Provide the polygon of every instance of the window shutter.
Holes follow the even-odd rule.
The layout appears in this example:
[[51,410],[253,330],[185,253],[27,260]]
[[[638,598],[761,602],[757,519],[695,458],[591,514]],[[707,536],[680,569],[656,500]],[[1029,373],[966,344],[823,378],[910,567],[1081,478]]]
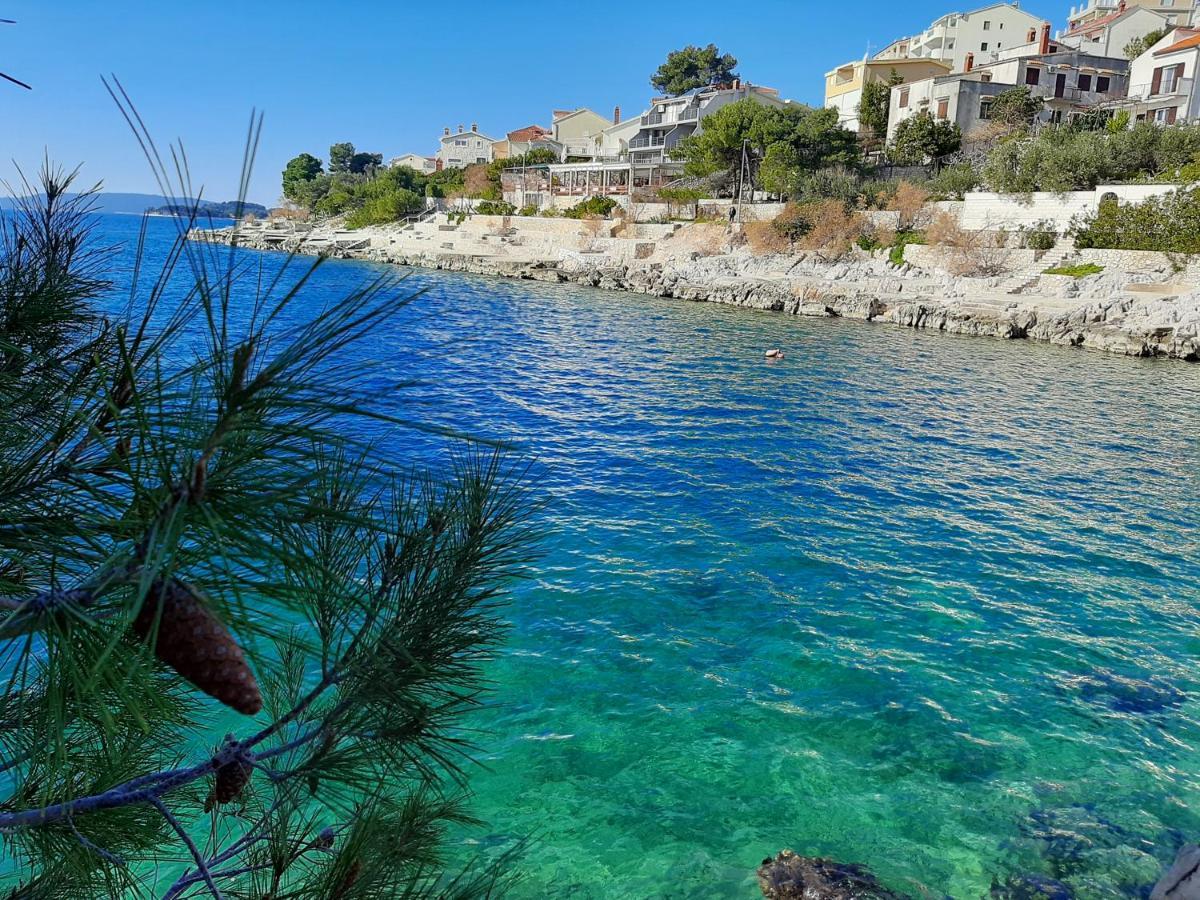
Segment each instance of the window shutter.
[[1160,90],[1163,73],[1163,67],[1154,68],[1151,89],[1151,94],[1158,94]]
[[1177,115],[1177,107],[1171,107],[1167,109],[1166,122],[1169,126],[1175,124]]
[[1184,75],[1185,65],[1182,63],[1176,65],[1176,69],[1174,81],[1174,87],[1177,92],[1182,90],[1182,85],[1181,83]]

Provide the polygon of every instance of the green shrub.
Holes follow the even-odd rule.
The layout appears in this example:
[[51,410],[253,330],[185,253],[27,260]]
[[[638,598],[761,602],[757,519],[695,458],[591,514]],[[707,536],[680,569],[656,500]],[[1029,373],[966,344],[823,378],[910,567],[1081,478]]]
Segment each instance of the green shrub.
[[906,246],[913,244],[921,245],[926,243],[924,232],[917,231],[902,231],[897,233],[889,254],[889,259],[892,264],[899,266],[904,262],[904,254]]
[[597,217],[607,218],[618,204],[611,197],[593,196],[582,201],[564,211],[563,215],[569,218],[578,219]]
[[967,192],[974,190],[980,185],[980,175],[972,164],[964,161],[943,167],[926,185],[932,199],[941,200],[962,200]]
[[1200,253],[1200,189],[1188,188],[1149,198],[1139,203],[1123,204],[1112,201],[1102,203],[1095,214],[1077,219],[1072,228],[1077,249],[1095,248],[1141,250],[1186,254]]
[[420,211],[424,208],[424,199],[414,192],[402,187],[368,199],[358,208],[348,214],[345,221],[347,227],[353,229],[371,225],[384,224],[397,221],[402,218]]
[[484,200],[478,203],[475,208],[475,212],[481,215],[488,215],[511,216],[516,211],[516,207],[512,204],[505,201]]
[[992,190],[1010,192],[1089,190],[1103,183],[1126,183],[1164,178],[1171,180],[1200,154],[1200,126],[1190,125],[1163,127],[1148,123],[1140,123],[1131,128],[1120,130],[1077,131],[1068,128],[1046,129],[1035,136],[1024,135],[1002,142],[989,154],[982,171],[983,179]]
[[1038,251],[1051,250],[1057,243],[1059,235],[1052,221],[1048,220],[1042,220],[1029,227],[1022,227],[1019,232],[1022,247]]
[[536,205],[530,204],[526,204],[517,211],[517,216],[530,217],[538,215],[538,209]]
[[1103,271],[1105,267],[1094,263],[1083,263],[1085,264],[1067,265],[1063,265],[1046,269],[1043,274],[1071,276],[1077,278],[1097,274]]

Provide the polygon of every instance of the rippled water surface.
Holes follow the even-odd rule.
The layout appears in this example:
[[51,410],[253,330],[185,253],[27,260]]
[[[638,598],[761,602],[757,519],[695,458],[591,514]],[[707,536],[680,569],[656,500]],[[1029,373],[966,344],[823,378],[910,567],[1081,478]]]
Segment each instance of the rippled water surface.
[[[932,896],[982,897],[993,885],[1054,878],[1082,897],[1141,896],[1182,841],[1200,839],[1200,679],[1197,675],[1200,367],[829,320],[817,320],[566,287],[425,273],[411,282],[429,291],[365,348],[381,378],[421,377],[425,386],[395,394],[397,412],[518,442],[533,461],[549,533],[534,576],[516,589],[511,640],[494,670],[498,705],[479,717],[487,769],[473,775],[474,811],[489,824],[465,839],[488,850],[531,836],[519,897],[755,897],[755,865],[782,847],[869,864],[891,887]],[[363,264],[330,263],[312,284],[313,306],[371,274]],[[391,438],[398,464],[433,458],[433,441],[402,432]],[[768,365],[762,351],[779,345],[788,355]]]

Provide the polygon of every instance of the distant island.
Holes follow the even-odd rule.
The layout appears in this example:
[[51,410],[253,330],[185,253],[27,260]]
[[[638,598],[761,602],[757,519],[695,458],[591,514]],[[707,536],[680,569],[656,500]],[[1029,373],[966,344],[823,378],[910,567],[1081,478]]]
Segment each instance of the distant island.
[[220,202],[208,201],[195,201],[191,203],[168,204],[149,208],[145,211],[152,215],[190,217],[194,213],[201,218],[237,218],[251,215],[260,218],[268,217],[268,209],[261,204],[233,201]]

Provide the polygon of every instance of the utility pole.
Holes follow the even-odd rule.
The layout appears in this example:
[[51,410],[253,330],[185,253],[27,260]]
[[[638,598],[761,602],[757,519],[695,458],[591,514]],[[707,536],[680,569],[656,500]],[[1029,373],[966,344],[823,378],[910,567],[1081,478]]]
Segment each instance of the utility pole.
[[737,201],[737,213],[736,218],[738,222],[742,222],[742,209],[744,194],[745,183],[749,168],[748,163],[748,139],[743,139],[742,146],[742,155],[739,170],[739,181]]

